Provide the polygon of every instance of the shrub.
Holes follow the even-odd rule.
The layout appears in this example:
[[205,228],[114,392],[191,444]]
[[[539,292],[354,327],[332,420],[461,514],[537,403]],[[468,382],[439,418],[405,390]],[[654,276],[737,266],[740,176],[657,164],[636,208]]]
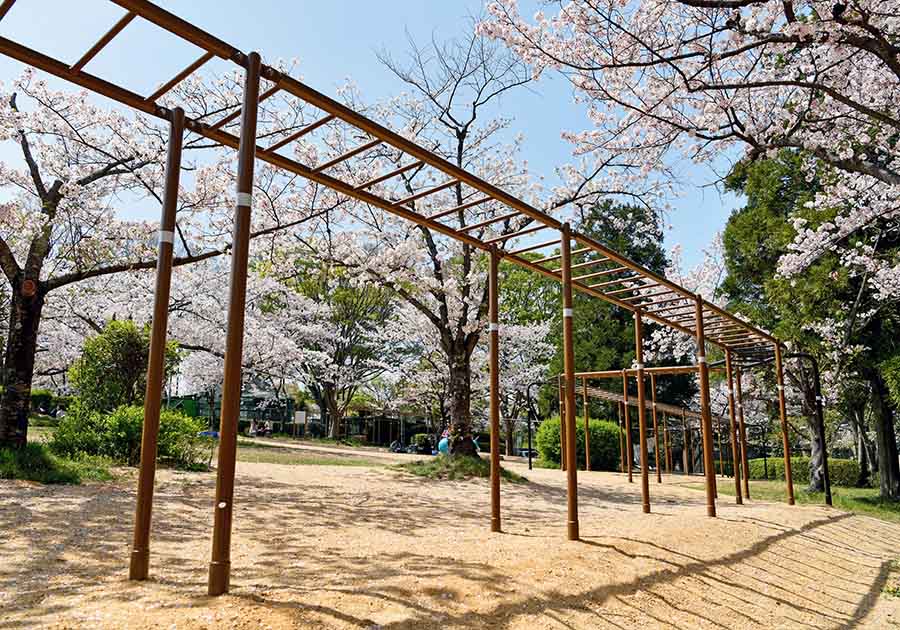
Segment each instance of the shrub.
[[[57,454],[71,456],[81,453],[104,456],[131,465],[139,464],[143,419],[143,408],[136,406],[122,406],[107,415],[87,410],[83,403],[76,403],[68,415],[62,419],[50,442],[51,449]],[[195,469],[203,467],[208,458],[211,441],[197,434],[206,428],[202,421],[172,410],[161,410],[158,442],[158,458],[180,468]]]
[[55,398],[55,394],[51,391],[46,389],[31,389],[31,409],[36,412],[42,408],[44,412],[48,412],[52,409]]
[[[619,440],[619,428],[617,424],[609,421],[601,420],[589,420],[591,466],[592,470],[617,470],[620,461]],[[560,417],[554,417],[546,420],[539,426],[536,436],[536,446],[542,461],[559,465],[561,461],[560,450]],[[583,418],[579,418],[576,424],[576,457],[579,468],[584,468],[585,452],[584,427]]]
[[109,462],[101,458],[81,454],[72,459],[61,458],[51,453],[45,444],[32,442],[20,449],[0,449],[0,479],[20,479],[48,483],[62,483],[77,484],[84,480],[108,480],[112,478],[108,468]]
[[[857,485],[860,475],[859,463],[855,460],[847,459],[829,458],[828,462],[830,482],[834,486],[853,487]],[[764,460],[759,458],[749,460],[750,479],[762,479],[785,480],[783,458],[769,458],[764,469]],[[809,457],[792,457],[791,461],[793,482],[797,483],[808,484],[810,479],[809,470]],[[768,476],[764,473],[767,468]]]

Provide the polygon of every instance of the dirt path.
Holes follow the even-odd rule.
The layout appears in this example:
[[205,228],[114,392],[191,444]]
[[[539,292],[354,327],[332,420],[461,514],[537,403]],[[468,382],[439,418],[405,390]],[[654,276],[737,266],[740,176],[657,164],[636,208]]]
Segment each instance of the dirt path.
[[387,469],[239,463],[232,565],[232,595],[213,599],[205,595],[214,476],[161,472],[154,515],[152,580],[138,585],[125,580],[133,510],[133,482],[76,487],[44,487],[18,482],[0,482],[0,628],[348,628],[381,629],[458,628],[887,628],[900,623],[900,599],[882,594],[884,587],[900,583],[894,563],[900,553],[900,526],[822,508],[754,503],[740,507],[722,499],[719,519],[706,518],[702,493],[672,485],[652,486],[654,514],[641,515],[638,488],[614,473],[580,474],[582,543],[565,542],[565,481],[558,471],[536,470],[529,474],[532,484],[503,486],[504,534],[489,534],[486,482],[429,482]]

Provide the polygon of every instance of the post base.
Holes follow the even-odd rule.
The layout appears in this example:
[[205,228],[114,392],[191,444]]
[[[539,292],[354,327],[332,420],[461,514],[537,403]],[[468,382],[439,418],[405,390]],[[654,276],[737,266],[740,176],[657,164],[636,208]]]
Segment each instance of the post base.
[[642,505],[643,513],[647,514],[651,513],[651,508],[649,504],[644,504]]
[[136,581],[146,580],[149,572],[149,549],[133,549],[130,559],[129,576],[129,580]]
[[502,531],[501,528],[500,518],[496,519],[492,518],[491,523],[491,532],[498,533]]
[[228,592],[230,584],[230,561],[211,561],[209,568],[208,595],[212,596],[216,596],[224,594]]
[[788,499],[788,504],[791,505],[795,505],[795,499],[792,497]]
[[579,521],[569,521],[567,524],[567,528],[568,540],[572,541],[576,541],[580,540],[579,529]]
[[708,504],[707,509],[707,515],[710,517],[716,517],[716,509],[714,505],[710,507]]

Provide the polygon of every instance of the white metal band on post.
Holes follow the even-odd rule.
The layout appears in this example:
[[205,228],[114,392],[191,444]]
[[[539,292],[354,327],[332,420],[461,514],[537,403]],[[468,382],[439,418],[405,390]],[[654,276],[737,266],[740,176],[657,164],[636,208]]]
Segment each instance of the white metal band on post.
[[563,311],[563,316],[565,317],[569,317],[569,318],[573,317],[573,309],[571,308],[564,308]]
[[704,355],[700,355],[697,357],[698,363],[706,363],[706,358]]
[[781,391],[784,390],[784,386],[780,384],[777,384],[776,386],[777,390]]
[[497,331],[498,333],[499,329],[499,324],[495,322],[491,322],[489,325],[489,331],[493,332]]
[[636,363],[638,364],[635,364],[635,369],[639,370],[643,370],[644,368],[644,364],[640,363]]
[[159,230],[158,243],[165,243],[174,244],[174,232],[166,230]]
[[237,205],[243,207],[250,207],[252,203],[252,194],[244,192],[238,192],[237,195]]

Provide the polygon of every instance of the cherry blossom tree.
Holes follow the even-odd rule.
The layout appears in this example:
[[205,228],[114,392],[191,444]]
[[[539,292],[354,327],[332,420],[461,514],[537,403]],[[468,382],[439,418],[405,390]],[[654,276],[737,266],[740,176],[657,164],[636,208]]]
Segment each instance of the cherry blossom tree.
[[[166,131],[144,117],[125,115],[95,105],[85,93],[56,93],[29,70],[0,97],[0,141],[18,144],[22,164],[0,163],[0,187],[10,195],[0,210],[0,267],[12,291],[2,379],[3,393],[0,399],[0,444],[21,446],[26,440],[30,393],[39,347],[39,327],[50,300],[66,288],[119,274],[155,268],[157,223],[120,218],[118,211],[122,206],[158,203],[162,193]],[[232,218],[234,154],[190,136],[184,146],[188,156],[183,167],[190,170],[193,187],[184,186],[179,199],[175,266],[181,266],[229,255]],[[257,176],[252,230],[255,256],[267,256],[283,232],[341,204],[343,200],[306,182],[262,166]],[[188,114],[201,119],[219,116],[241,101],[238,77],[226,77],[208,87],[205,83],[186,82],[177,98],[195,108]],[[261,113],[263,135],[285,133],[306,123],[304,110],[269,99]],[[132,304],[129,297],[145,280],[133,285],[135,274],[125,274],[114,283],[120,306]],[[62,369],[66,358],[56,355],[56,369]],[[99,307],[90,313],[95,324],[98,318]]]
[[825,187],[810,204],[828,217],[818,222],[797,224],[797,236],[790,251],[783,256],[778,270],[787,277],[797,273],[827,251],[837,251],[845,264],[868,271],[868,280],[884,299],[897,299],[900,260],[882,256],[872,247],[855,247],[847,237],[876,222],[895,224],[900,213],[900,159],[894,146],[900,125],[900,26],[895,3],[889,0],[779,2],[759,0],[654,0],[646,2],[558,2],[553,16],[540,11],[529,20],[520,16],[516,0],[502,0],[488,4],[490,18],[479,25],[480,32],[504,42],[539,76],[548,69],[568,76],[578,97],[587,104],[589,129],[564,133],[579,155],[592,155],[595,164],[628,185],[652,176],[669,177],[680,159],[712,164],[722,153],[751,160],[785,148],[807,152],[809,173],[825,170]]

